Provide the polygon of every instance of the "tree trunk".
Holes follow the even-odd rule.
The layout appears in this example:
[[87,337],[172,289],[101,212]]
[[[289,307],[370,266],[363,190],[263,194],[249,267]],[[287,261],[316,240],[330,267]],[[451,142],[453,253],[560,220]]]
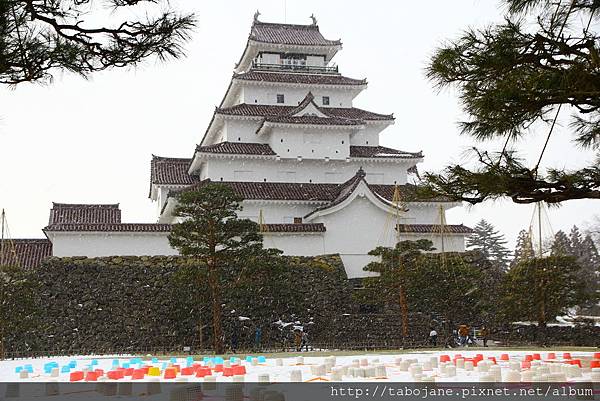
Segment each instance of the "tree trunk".
[[215,264],[214,259],[209,259],[208,264],[208,279],[212,297],[213,327],[213,349],[216,354],[223,354],[224,352],[223,331],[221,319],[222,315],[221,296],[220,282],[218,268]]

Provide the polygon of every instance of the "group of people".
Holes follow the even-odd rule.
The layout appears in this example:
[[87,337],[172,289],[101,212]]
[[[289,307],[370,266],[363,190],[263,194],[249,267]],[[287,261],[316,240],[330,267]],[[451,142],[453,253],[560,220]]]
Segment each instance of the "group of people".
[[[462,324],[457,327],[459,328],[453,332],[458,336],[457,345],[462,346],[467,346],[470,344],[475,344],[475,338],[471,334],[471,327],[465,324]],[[487,347],[488,338],[489,334],[489,330],[484,326],[482,326],[478,333],[477,337],[481,339],[484,347]],[[438,343],[438,334],[436,330],[431,326],[429,336],[429,344],[433,347],[437,347]]]

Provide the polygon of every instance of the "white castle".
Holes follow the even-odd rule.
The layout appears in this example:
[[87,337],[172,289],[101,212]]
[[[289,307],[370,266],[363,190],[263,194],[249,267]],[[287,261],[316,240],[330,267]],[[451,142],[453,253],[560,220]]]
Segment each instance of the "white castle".
[[380,146],[379,134],[394,123],[394,117],[353,107],[353,101],[367,86],[366,80],[344,77],[331,62],[342,46],[341,41],[324,39],[314,18],[310,26],[259,22],[257,12],[246,46],[221,103],[218,107],[191,159],[152,156],[149,197],[157,204],[158,216],[155,224],[122,223],[118,205],[78,205],[53,203],[49,224],[43,231],[51,243],[51,251],[54,256],[172,255],[178,253],[167,243],[171,224],[176,223],[173,213],[177,203],[176,193],[197,188],[209,182],[223,182],[244,198],[241,216],[259,222],[262,228],[265,246],[279,248],[286,254],[307,256],[340,253],[349,278],[367,276],[363,268],[372,258],[367,253],[378,246],[393,246],[397,240],[431,239],[438,251],[463,251],[465,237],[472,231],[466,226],[445,224],[445,211],[461,204],[443,199],[420,201],[408,180],[424,157],[422,153],[412,153]]

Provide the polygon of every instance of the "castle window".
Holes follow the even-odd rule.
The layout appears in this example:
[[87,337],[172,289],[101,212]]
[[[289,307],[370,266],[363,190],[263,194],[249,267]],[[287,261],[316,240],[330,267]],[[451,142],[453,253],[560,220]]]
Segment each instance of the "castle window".
[[238,137],[238,141],[241,141],[241,137]]
[[330,100],[329,96],[323,96],[322,99],[322,104],[326,106],[329,105],[330,105]]
[[302,217],[294,217],[294,224],[302,224]]
[[369,143],[369,141],[366,141],[367,146]]
[[344,144],[344,140],[342,140],[341,143]]
[[282,139],[284,138],[280,139],[280,141],[282,144],[284,140]]
[[284,94],[277,94],[277,102],[278,104],[282,104],[286,101],[285,100]]

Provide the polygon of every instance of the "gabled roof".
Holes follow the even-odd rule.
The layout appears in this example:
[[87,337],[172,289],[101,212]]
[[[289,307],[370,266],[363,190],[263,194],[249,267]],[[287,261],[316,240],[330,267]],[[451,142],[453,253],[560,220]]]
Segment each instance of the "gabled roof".
[[50,212],[49,225],[61,224],[94,223],[92,224],[102,223],[115,224],[121,222],[121,212],[118,204],[72,204],[54,203]]
[[47,239],[14,239],[10,240],[4,240],[3,247],[5,254],[2,264],[9,266],[14,266],[27,269],[30,269],[39,267],[43,259],[52,256],[52,243]]
[[223,154],[253,155],[275,156],[276,154],[268,144],[256,143],[234,142],[222,142],[217,144],[204,146],[197,145],[196,152],[206,153]]
[[316,24],[310,25],[298,25],[292,24],[270,23],[262,22],[255,20],[250,31],[249,40],[265,43],[276,44],[301,45],[312,46],[337,46],[341,45],[341,40],[329,40],[324,38]]
[[358,86],[363,86],[367,84],[366,79],[359,80],[350,78],[337,74],[310,74],[298,72],[267,72],[250,70],[252,71],[240,74],[234,74],[233,79],[256,82],[283,83],[287,83],[311,85]]
[[404,233],[440,233],[442,232],[452,234],[469,234],[473,233],[473,229],[463,225],[448,225],[440,226],[442,225],[424,224],[400,224],[396,227],[399,232]]
[[391,148],[380,146],[362,146],[350,145],[350,157],[363,158],[420,158],[424,157],[422,152],[407,152]]
[[[223,115],[259,117],[273,117],[283,115],[288,115],[299,106],[280,106],[272,105],[250,104],[243,103],[227,108],[217,108],[215,113]],[[363,120],[368,121],[387,121],[394,120],[393,115],[387,115],[375,113],[357,108],[345,108],[319,107],[328,115],[334,117]]]

